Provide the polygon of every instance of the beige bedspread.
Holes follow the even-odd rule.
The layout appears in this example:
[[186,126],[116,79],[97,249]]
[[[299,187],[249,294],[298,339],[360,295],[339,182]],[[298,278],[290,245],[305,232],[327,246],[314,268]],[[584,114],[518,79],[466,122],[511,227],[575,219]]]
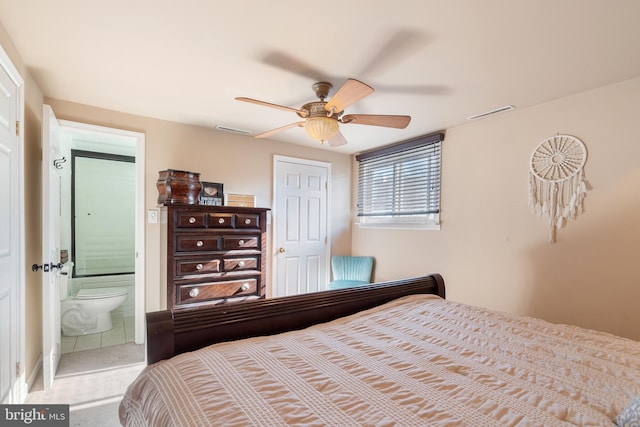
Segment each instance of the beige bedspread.
[[215,345],[148,366],[128,390],[121,403],[120,416],[123,424],[129,426],[250,426],[302,425],[307,426],[565,426],[607,426],[640,390],[640,343],[606,334],[487,310],[443,300],[433,295],[414,295],[397,300],[383,306],[325,324],[290,333]]

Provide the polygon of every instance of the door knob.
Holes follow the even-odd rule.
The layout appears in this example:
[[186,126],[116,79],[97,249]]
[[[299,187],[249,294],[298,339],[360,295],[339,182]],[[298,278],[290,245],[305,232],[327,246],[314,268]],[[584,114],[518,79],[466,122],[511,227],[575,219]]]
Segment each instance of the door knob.
[[34,264],[32,266],[32,272],[36,272],[40,269],[41,269],[45,272],[49,272],[55,268],[60,269],[64,266],[60,262],[56,264],[52,263],[46,264],[46,263],[42,265]]
[[282,247],[281,246],[278,250],[279,253],[284,253],[285,251],[286,250]]

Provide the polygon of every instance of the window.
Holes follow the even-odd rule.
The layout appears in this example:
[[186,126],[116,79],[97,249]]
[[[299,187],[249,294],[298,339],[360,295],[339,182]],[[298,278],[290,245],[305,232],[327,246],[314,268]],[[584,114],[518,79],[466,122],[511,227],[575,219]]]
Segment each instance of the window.
[[423,228],[439,229],[440,193],[441,142],[444,138],[444,133],[435,133],[360,154],[355,157],[359,164],[358,201],[357,207],[360,226]]

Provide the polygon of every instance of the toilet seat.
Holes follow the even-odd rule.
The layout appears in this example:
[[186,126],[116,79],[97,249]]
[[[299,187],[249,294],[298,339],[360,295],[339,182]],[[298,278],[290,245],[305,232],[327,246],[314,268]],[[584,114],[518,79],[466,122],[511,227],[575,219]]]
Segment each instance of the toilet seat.
[[78,300],[87,300],[105,298],[111,297],[115,297],[127,294],[127,289],[114,287],[112,288],[92,288],[82,289],[78,291],[74,298]]

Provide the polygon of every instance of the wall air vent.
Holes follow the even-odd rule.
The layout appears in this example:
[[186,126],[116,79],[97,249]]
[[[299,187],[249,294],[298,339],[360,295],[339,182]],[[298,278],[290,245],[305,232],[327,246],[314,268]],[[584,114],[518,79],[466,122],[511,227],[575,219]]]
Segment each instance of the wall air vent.
[[475,115],[470,116],[466,119],[471,120],[475,120],[486,117],[492,115],[507,111],[512,110],[515,108],[513,105],[509,105],[501,107],[486,112]]
[[233,128],[228,127],[220,125],[216,125],[216,129],[223,131],[234,133],[247,135],[251,135],[253,133],[252,132],[245,130],[244,130]]

